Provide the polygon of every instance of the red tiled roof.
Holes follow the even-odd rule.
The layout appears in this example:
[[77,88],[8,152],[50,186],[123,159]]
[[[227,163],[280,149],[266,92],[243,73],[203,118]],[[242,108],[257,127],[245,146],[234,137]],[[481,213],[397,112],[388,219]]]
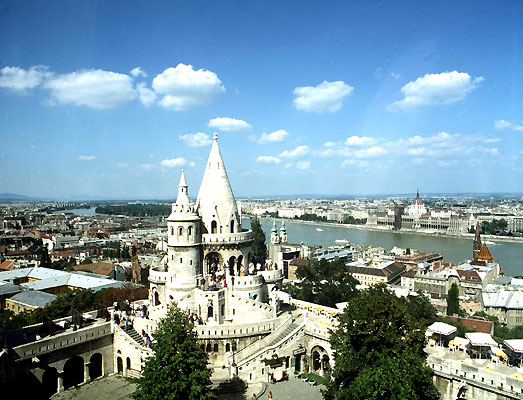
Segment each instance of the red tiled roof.
[[480,332],[486,333],[490,334],[492,329],[493,323],[492,321],[488,321],[480,319],[470,318],[463,318],[450,316],[449,318],[464,325],[469,331]]
[[12,270],[16,264],[16,261],[8,260],[4,260],[0,265],[0,270],[6,271],[8,270]]

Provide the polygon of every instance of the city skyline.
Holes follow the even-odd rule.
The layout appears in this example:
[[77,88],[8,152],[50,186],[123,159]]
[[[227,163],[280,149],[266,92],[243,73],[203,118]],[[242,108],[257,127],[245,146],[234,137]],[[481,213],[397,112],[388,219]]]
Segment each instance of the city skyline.
[[343,195],[426,192],[437,193],[523,193],[521,174],[523,124],[520,81],[521,5],[515,2],[478,7],[476,2],[432,4],[423,7],[305,2],[299,5],[274,3],[252,4],[160,4],[84,2],[80,7],[63,2],[45,3],[3,2],[1,20],[0,105],[4,111],[0,127],[0,191],[36,197],[66,198],[87,194],[109,198],[175,198],[180,170],[185,169],[191,198],[197,195],[214,131],[218,133],[231,183],[239,197],[304,194]]

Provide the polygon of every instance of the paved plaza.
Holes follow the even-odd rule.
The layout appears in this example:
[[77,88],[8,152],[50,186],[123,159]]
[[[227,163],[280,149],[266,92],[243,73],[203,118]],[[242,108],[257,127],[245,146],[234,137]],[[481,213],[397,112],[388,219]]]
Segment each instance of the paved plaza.
[[[123,378],[117,375],[110,375],[81,386],[77,388],[72,388],[62,393],[56,394],[51,398],[55,400],[91,400],[95,399],[130,400],[131,396],[135,389],[135,385]],[[312,386],[296,378],[292,377],[287,381],[268,385],[264,393],[258,399],[267,400],[269,391],[272,391],[273,396],[273,400],[320,400],[323,398],[320,392],[321,386]],[[262,389],[262,384],[250,385],[245,393],[241,394],[232,394],[219,396],[219,400],[251,400],[253,393],[259,393]]]

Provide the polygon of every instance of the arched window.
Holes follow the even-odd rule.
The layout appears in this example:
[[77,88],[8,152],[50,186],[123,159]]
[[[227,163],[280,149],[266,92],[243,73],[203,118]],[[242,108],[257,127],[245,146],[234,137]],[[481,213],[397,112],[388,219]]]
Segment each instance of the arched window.
[[188,229],[188,236],[191,236],[192,234],[192,226],[189,226]]
[[216,354],[218,351],[218,344],[214,344],[213,350]]
[[231,220],[230,227],[230,233],[234,233],[234,220]]
[[174,229],[175,228],[171,227],[171,235],[174,236]]
[[206,351],[209,352],[211,352],[211,345],[209,342],[206,347]]
[[208,318],[212,318],[213,316],[213,308],[214,307],[210,306],[208,308]]
[[183,234],[183,227],[179,226],[181,227],[178,227],[178,236],[184,235]]
[[211,223],[211,232],[212,234],[216,234],[217,232],[217,222],[213,220]]
[[229,352],[230,352],[230,344],[228,343],[226,343],[226,350],[224,351]]
[[126,360],[126,367],[127,369],[131,369],[131,361],[129,357],[127,357]]

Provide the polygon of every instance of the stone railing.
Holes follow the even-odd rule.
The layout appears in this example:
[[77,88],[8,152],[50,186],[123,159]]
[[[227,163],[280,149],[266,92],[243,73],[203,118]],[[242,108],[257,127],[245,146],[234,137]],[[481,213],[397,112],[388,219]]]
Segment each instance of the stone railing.
[[44,339],[15,347],[13,351],[22,359],[30,358],[35,356],[54,351],[64,348],[78,345],[78,344],[87,342],[112,334],[111,327],[111,322],[107,322],[100,324],[91,326],[74,331],[70,331],[44,338]]
[[155,269],[157,268],[154,268],[150,270],[149,277],[149,281],[155,283],[167,283],[168,273],[167,271],[160,271]]
[[266,334],[272,332],[276,325],[276,320],[267,320],[249,324],[240,324],[212,326],[203,325],[195,326],[195,330],[199,339],[216,338],[241,337]]
[[257,272],[260,274],[264,277],[265,281],[269,283],[275,282],[281,279],[283,279],[283,270],[278,269],[276,270],[268,270]]
[[238,233],[233,233],[211,234],[202,234],[202,244],[210,244],[233,243],[237,243],[249,241],[253,239],[252,231],[249,230],[244,232]]
[[233,287],[233,291],[235,288],[252,287],[259,286],[263,284],[263,276],[261,275],[248,275],[244,276],[234,276],[229,278],[230,283],[231,281],[231,286]]
[[479,366],[466,363],[460,360],[452,360],[429,355],[427,358],[427,365],[432,368],[436,376],[440,376],[446,379],[455,380],[459,380],[477,389],[494,394],[491,398],[521,399],[523,395],[523,381],[512,376],[488,369],[483,366]]
[[312,336],[318,337],[318,338],[326,340],[330,340],[331,328],[326,326],[321,325],[318,321],[313,321],[309,319],[306,325],[305,330],[305,334]]

